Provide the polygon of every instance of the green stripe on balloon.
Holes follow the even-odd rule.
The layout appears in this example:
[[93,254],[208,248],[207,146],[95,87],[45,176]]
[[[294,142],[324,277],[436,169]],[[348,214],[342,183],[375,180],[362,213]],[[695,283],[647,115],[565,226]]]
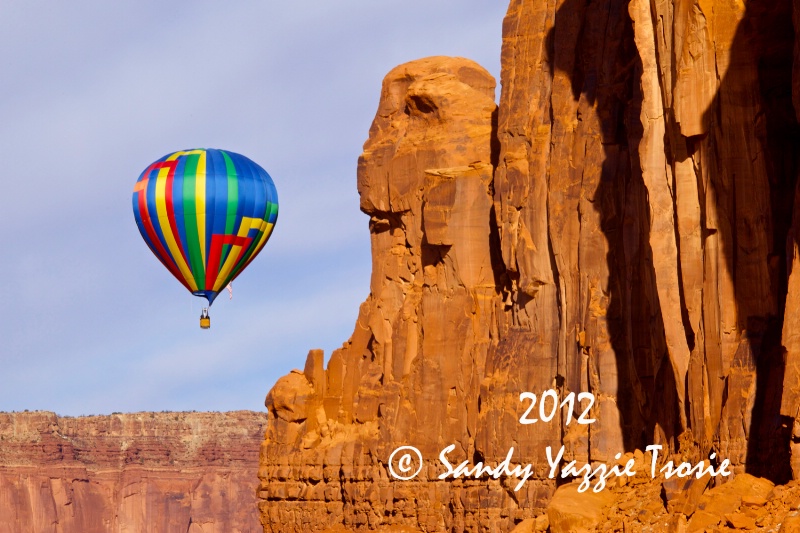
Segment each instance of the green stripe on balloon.
[[201,251],[198,230],[196,196],[197,167],[199,162],[200,154],[193,154],[186,157],[184,169],[183,196],[184,194],[184,215],[190,265],[194,279],[200,289],[205,287],[205,274]]
[[[222,151],[225,163],[227,176],[227,204],[225,233],[229,235],[235,234],[237,223],[238,191],[238,182],[236,170],[233,161],[226,152]],[[224,251],[221,259],[220,270],[231,249],[232,245],[225,245]]]

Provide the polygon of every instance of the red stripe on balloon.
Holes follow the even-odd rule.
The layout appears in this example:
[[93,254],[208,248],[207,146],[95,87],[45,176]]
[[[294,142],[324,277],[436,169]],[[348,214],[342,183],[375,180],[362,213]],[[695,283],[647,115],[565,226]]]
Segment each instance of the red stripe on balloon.
[[[147,207],[146,196],[146,185],[138,189],[138,205],[141,218],[150,241],[155,248],[155,255],[162,263],[187,289],[191,291],[191,289],[184,279],[176,265],[162,245],[156,233]],[[139,182],[140,183],[149,181],[149,176],[150,172],[157,168],[158,163],[149,166],[144,174],[148,177]]]
[[186,264],[190,264],[180,238],[177,227],[174,210],[173,193],[174,176],[177,165],[177,160],[172,160],[159,163],[157,168],[168,168],[168,174],[166,178],[165,189],[165,199],[166,209],[169,225],[178,248]]
[[234,235],[220,234],[213,234],[211,238],[211,247],[207,264],[206,285],[206,290],[213,290],[213,286],[219,273],[219,269],[221,260],[222,245],[237,245],[241,246],[240,252],[236,262],[240,260],[248,245],[252,241],[252,237],[242,237]]
[[231,269],[231,273],[235,273],[234,277],[239,274],[236,273],[236,267],[239,263],[248,250],[249,246],[254,239],[251,237],[241,237],[238,239],[242,239],[242,242],[239,253],[234,263],[234,267]]

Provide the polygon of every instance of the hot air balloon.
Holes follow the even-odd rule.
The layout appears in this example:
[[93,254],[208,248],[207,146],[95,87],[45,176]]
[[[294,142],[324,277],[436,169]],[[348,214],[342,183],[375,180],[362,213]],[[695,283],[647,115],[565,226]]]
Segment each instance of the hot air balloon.
[[132,200],[134,216],[141,235],[155,256],[193,295],[206,298],[208,303],[201,313],[200,326],[205,329],[211,326],[208,309],[218,294],[240,274],[263,248],[272,233],[278,212],[277,193],[272,179],[264,169],[246,157],[230,151],[214,149],[191,149],[171,153],[150,164],[141,174],[134,187]]

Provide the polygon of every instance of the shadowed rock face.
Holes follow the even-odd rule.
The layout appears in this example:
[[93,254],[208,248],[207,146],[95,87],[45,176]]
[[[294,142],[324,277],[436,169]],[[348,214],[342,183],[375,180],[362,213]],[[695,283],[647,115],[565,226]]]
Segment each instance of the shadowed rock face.
[[[513,327],[540,333],[544,346],[523,349],[548,366],[543,381],[559,375],[568,390],[592,390],[598,398],[598,421],[579,437],[562,430],[576,458],[609,461],[616,450],[641,448],[651,441],[675,447],[679,434],[702,456],[713,450],[741,469],[785,481],[789,475],[787,425],[780,412],[783,373],[781,331],[786,293],[786,244],[796,177],[797,127],[791,101],[793,31],[790,2],[674,2],[566,0],[557,6],[512,1],[504,26],[503,85],[498,133],[502,154],[493,180],[502,255],[511,284]],[[491,391],[514,393],[523,383],[499,384]],[[525,365],[512,352],[510,369]],[[509,435],[513,423],[495,431]]]
[[[359,164],[358,183],[362,210],[369,215],[374,265],[370,296],[362,306],[353,335],[323,369],[323,353],[311,351],[304,370],[281,379],[267,397],[270,421],[261,452],[261,515],[266,531],[321,531],[337,525],[363,531],[398,525],[425,531],[509,531],[518,523],[541,515],[556,486],[547,476],[546,446],[565,447],[564,460],[614,462],[614,455],[661,443],[666,458],[696,462],[712,453],[731,461],[732,469],[782,482],[800,474],[791,428],[800,408],[800,268],[796,269],[800,195],[795,193],[800,138],[791,96],[800,94],[800,82],[793,83],[793,6],[789,0],[667,0],[566,0],[555,2],[512,0],[503,27],[502,94],[495,114],[490,76],[472,62],[454,58],[428,58],[397,67],[385,78],[379,108]],[[523,425],[518,422],[527,405],[518,395],[547,390],[594,393],[593,425],[567,425],[564,409],[553,422]],[[454,443],[451,461],[500,463],[513,445],[515,463],[533,463],[535,476],[515,493],[516,480],[439,480],[438,451]],[[392,449],[405,444],[417,447],[428,461],[415,482],[390,479],[386,464]]]
[[48,412],[0,413],[0,530],[4,533],[94,533],[127,532],[249,533],[259,529],[255,490],[259,443],[263,437],[266,416],[260,413],[241,411],[226,413],[142,413],[81,417],[60,417]]

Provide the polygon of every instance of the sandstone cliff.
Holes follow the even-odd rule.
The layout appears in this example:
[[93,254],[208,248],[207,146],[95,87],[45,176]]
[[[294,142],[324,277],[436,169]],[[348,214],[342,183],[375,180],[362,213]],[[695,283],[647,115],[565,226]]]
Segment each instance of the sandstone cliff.
[[[428,58],[397,67],[384,80],[380,104],[357,169],[362,211],[369,215],[373,255],[371,294],[361,308],[354,334],[324,367],[322,352],[311,351],[304,370],[282,378],[268,395],[269,425],[261,451],[260,509],[265,531],[321,531],[338,525],[361,531],[401,525],[424,531],[510,531],[517,524],[543,514],[556,486],[547,476],[546,446],[565,447],[564,460],[613,462],[618,452],[633,452],[653,443],[683,459],[728,458],[735,473],[747,472],[782,484],[800,473],[800,422],[800,269],[796,269],[800,192],[795,193],[800,140],[792,97],[800,110],[793,18],[800,23],[800,3],[787,0],[668,0],[660,3],[643,0],[512,0],[504,23],[500,104],[494,110],[493,79],[476,64],[457,58]],[[442,469],[430,462],[413,482],[390,479],[386,463],[393,449],[408,443],[430,459],[453,443],[452,461],[499,463],[513,445],[516,463],[533,463],[535,474],[519,492],[514,479],[437,480]],[[520,392],[594,393],[593,425],[567,425],[565,408],[551,423],[521,425]],[[691,518],[694,508],[675,511]]]
[[260,413],[242,411],[226,413],[141,413],[80,417],[59,417],[50,412],[0,413],[0,533],[106,533],[111,532],[250,533],[260,530],[256,505],[258,448],[265,426],[265,416]]

